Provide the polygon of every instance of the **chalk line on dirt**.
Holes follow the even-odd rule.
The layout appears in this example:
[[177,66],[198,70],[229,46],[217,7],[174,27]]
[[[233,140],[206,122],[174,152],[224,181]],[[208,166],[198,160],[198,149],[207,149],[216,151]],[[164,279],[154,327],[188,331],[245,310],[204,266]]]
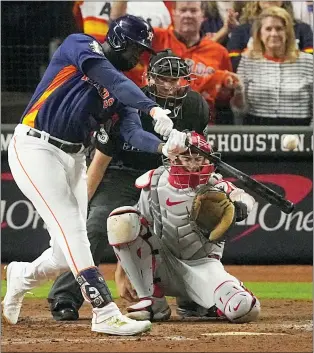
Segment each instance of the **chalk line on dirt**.
[[[148,336],[121,337],[115,337],[111,336],[99,338],[100,337],[94,338],[93,337],[82,339],[73,339],[69,338],[65,339],[64,338],[60,339],[53,338],[47,339],[41,339],[37,338],[29,339],[21,339],[17,338],[7,339],[2,339],[1,345],[7,345],[30,344],[35,344],[42,343],[46,344],[57,343],[63,343],[67,342],[72,343],[90,343],[93,339],[98,342],[102,342],[137,341],[167,340],[172,341],[199,341],[199,338],[190,338],[183,336],[168,336],[160,337],[152,336],[148,335]],[[200,334],[205,337],[208,336],[234,336],[241,335],[245,336],[262,335],[288,335],[283,333],[273,333],[251,332],[216,332],[214,333],[210,333]]]
[[261,332],[215,332],[213,333],[205,333],[200,335],[205,336],[249,336],[268,335],[273,335],[271,336],[278,335],[288,335],[284,333],[279,333]]

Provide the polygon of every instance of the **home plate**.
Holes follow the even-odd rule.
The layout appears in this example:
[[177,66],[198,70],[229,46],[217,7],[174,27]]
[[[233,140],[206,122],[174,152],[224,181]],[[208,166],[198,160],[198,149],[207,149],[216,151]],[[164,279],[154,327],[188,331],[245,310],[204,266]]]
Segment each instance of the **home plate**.
[[200,335],[205,336],[243,336],[247,336],[269,335],[287,335],[283,333],[271,333],[253,332],[215,332],[213,333],[205,333]]

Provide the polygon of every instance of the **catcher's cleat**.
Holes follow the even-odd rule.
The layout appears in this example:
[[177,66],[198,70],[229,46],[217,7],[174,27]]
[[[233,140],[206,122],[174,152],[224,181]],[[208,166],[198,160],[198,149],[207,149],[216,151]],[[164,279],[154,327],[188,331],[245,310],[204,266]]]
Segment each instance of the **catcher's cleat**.
[[92,331],[94,332],[103,333],[111,335],[119,335],[123,336],[136,335],[150,330],[152,325],[150,321],[139,321],[133,320],[127,317],[121,313],[115,303],[111,303],[103,308],[93,308]]
[[169,319],[171,315],[171,310],[165,298],[165,297],[160,298],[154,297],[152,298],[142,299],[137,303],[128,307],[128,313],[126,316],[135,320],[142,321],[140,320],[161,321],[165,321]]
[[192,301],[187,301],[180,298],[177,298],[177,307],[176,311],[178,316],[182,319],[191,318],[200,318],[204,320],[227,320],[225,316],[223,314],[216,306],[212,306],[211,308],[207,309],[203,307]]
[[7,289],[6,294],[2,303],[2,310],[3,316],[6,322],[13,325],[17,323],[19,316],[23,300],[26,293],[28,289],[23,285],[23,271],[27,263],[21,262],[12,262],[6,267],[6,271]]
[[54,319],[54,320],[59,321],[74,321],[78,320],[79,316],[78,310],[74,307],[71,302],[67,301],[53,301],[55,302],[51,304],[51,312]]

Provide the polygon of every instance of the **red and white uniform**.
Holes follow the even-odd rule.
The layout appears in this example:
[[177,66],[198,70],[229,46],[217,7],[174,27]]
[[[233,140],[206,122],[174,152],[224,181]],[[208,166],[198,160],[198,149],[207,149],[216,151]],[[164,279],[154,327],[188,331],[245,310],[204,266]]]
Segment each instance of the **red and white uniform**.
[[[113,211],[109,217],[107,225],[109,242],[113,245],[117,257],[137,292],[139,298],[148,298],[156,295],[156,279],[158,279],[158,294],[162,293],[165,296],[181,296],[189,298],[204,308],[209,308],[217,304],[218,299],[225,303],[223,307],[225,308],[234,300],[227,294],[233,292],[241,297],[246,298],[243,302],[247,303],[241,315],[245,315],[249,312],[253,297],[241,287],[241,282],[233,276],[226,272],[220,260],[222,256],[224,246],[223,242],[214,244],[193,231],[190,224],[189,216],[195,192],[172,185],[169,181],[169,172],[161,166],[157,170],[148,172],[137,179],[136,185],[142,189],[140,198],[137,208],[140,214],[140,226],[133,221],[137,217],[135,208],[121,207]],[[222,180],[220,174],[212,174],[208,183],[236,195],[235,200],[240,200],[247,204],[248,212],[252,210],[255,200],[249,195],[229,182]],[[234,320],[239,313],[228,315],[230,320]],[[130,230],[129,236],[124,237],[126,229]],[[129,222],[129,226],[125,225]]]

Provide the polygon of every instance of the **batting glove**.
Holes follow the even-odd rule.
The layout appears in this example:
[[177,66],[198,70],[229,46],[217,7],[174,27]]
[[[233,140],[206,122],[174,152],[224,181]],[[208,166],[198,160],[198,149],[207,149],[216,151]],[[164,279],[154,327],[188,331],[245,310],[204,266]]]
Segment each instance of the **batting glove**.
[[249,214],[252,210],[254,206],[255,203],[255,199],[250,195],[243,190],[238,188],[236,188],[236,189],[230,192],[229,197],[230,199],[234,204],[236,208],[236,222],[239,222],[247,218]]
[[155,132],[161,135],[166,137],[170,134],[173,127],[173,121],[166,115],[172,112],[168,109],[165,110],[159,107],[155,107],[151,109],[150,114],[154,120],[155,122],[154,128]]
[[183,132],[181,132],[175,129],[173,129],[170,134],[168,139],[162,149],[162,153],[167,157],[169,157],[172,155],[177,155],[182,153],[186,151],[187,149],[186,145],[185,144],[187,136],[187,134]]

